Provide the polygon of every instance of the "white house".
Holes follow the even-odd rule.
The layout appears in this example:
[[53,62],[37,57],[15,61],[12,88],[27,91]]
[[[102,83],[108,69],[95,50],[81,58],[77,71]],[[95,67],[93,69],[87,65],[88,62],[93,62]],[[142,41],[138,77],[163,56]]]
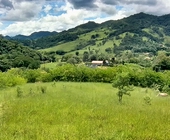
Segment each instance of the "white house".
[[103,65],[103,61],[93,61],[90,63],[94,66],[102,66]]

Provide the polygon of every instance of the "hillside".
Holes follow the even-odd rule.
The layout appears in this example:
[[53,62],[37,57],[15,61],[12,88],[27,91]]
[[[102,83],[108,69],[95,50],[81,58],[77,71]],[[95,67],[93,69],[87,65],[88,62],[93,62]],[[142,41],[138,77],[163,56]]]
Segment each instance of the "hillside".
[[45,31],[41,31],[39,32],[35,32],[27,36],[23,35],[17,35],[12,37],[8,36],[5,36],[6,39],[10,40],[14,40],[21,43],[25,46],[29,46],[30,47],[34,46],[35,42],[35,40],[46,37],[52,36],[57,34],[57,32],[53,31],[54,32]]
[[139,13],[120,20],[112,20],[104,22],[105,23],[98,24],[94,22],[89,22],[78,26],[72,29],[67,30],[51,36],[45,37],[30,41],[26,40],[25,41],[24,45],[28,46],[35,49],[41,49],[41,51],[51,52],[52,53],[56,52],[58,54],[62,54],[79,51],[81,55],[85,51],[90,49],[92,50],[96,50],[102,53],[113,53],[118,54],[125,50],[130,50],[136,53],[147,52],[151,52],[154,54],[160,50],[164,50],[169,51],[170,43],[170,15],[156,16],[150,15],[143,13]]
[[45,61],[51,58],[41,54],[41,53],[28,47],[26,47],[22,45],[15,41],[10,41],[6,39],[4,39],[1,35],[0,37],[0,71],[5,71],[10,68],[15,67],[22,67],[34,69],[40,67],[40,65],[41,61]]
[[17,35],[12,37],[8,36],[5,36],[6,39],[10,39],[13,40],[11,39],[16,40],[33,40],[38,39],[44,37],[55,35],[58,33],[54,31],[53,32],[45,31],[41,31],[39,32],[35,32],[30,35],[27,36],[23,35]]

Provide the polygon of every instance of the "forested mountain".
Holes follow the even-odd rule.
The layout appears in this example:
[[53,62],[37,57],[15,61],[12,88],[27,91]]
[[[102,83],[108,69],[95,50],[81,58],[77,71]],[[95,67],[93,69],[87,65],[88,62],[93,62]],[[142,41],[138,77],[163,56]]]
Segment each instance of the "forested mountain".
[[[77,51],[88,48],[96,49],[101,51],[106,50],[106,52],[112,51],[117,54],[125,50],[130,50],[134,52],[151,52],[155,53],[159,50],[164,50],[169,51],[170,43],[170,15],[156,16],[143,13],[139,13],[134,15],[129,16],[129,17],[118,20],[112,20],[104,22],[105,23],[98,24],[94,22],[90,22],[83,24],[71,29],[50,36],[33,39],[26,39],[21,41],[24,45],[36,49],[45,49],[45,51],[62,51],[65,53],[73,51]],[[35,33],[31,34],[34,35]]]
[[30,40],[34,40],[44,37],[55,35],[58,33],[54,31],[53,32],[45,31],[38,31],[40,32],[35,32],[28,36],[22,35],[17,35],[13,37],[7,36],[4,37],[8,39],[21,40],[28,40],[26,39]]

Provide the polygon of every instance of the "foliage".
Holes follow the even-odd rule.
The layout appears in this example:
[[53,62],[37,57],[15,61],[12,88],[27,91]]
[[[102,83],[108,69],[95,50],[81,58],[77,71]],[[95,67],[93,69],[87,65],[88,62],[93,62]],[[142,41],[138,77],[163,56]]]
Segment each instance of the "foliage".
[[55,67],[51,68],[31,69],[21,69],[15,68],[3,73],[2,71],[0,74],[1,85],[0,87],[7,86],[14,86],[19,84],[26,83],[26,81],[29,83],[40,82],[64,81],[79,82],[95,82],[114,83],[114,86],[120,89],[124,89],[124,87],[131,85],[144,87],[148,87],[152,88],[154,84],[155,85],[159,85],[159,91],[163,91],[164,88],[168,86],[170,87],[170,74],[168,71],[162,72],[156,72],[151,69],[147,68],[140,67],[139,65],[126,64],[122,65],[118,65],[114,67],[106,67],[104,66],[95,68],[81,64],[68,64],[56,65],[55,63]]
[[12,67],[11,62],[10,62],[7,60],[0,60],[0,70],[4,72],[5,71],[6,71]]
[[25,84],[26,83],[26,79],[25,79],[21,76],[19,74],[9,73],[11,72],[6,72],[4,73],[0,72],[0,82],[1,80],[0,84],[0,88],[8,87],[12,87],[18,85]]
[[57,49],[56,54],[60,55],[64,55],[66,52],[62,50],[58,50]]
[[19,87],[17,87],[17,97],[22,97],[23,95],[23,90]]
[[164,85],[162,89],[163,92],[170,94],[170,86],[168,85]]
[[13,67],[23,67],[32,69],[36,69],[40,67],[40,62],[41,61],[35,60],[32,58],[28,56],[19,56],[15,58],[13,63]]
[[28,46],[29,44],[27,43],[30,43],[31,45],[32,40],[37,39],[44,37],[55,35],[58,33],[54,31],[55,32],[43,31],[38,31],[40,32],[35,32],[28,36],[22,35],[17,35],[13,37],[5,36],[5,38],[12,40],[17,40],[21,41],[24,45],[24,46]]
[[167,57],[166,52],[158,52],[158,55],[154,61],[153,69],[156,71],[166,70],[170,70],[170,56],[168,56]]
[[81,62],[82,61],[79,56],[71,54],[69,54],[62,56],[61,61],[62,62],[66,62],[70,64],[77,64]]
[[151,101],[152,101],[150,96],[148,95],[147,95],[142,99],[144,99],[144,103],[147,105],[151,105]]
[[140,33],[135,33],[134,35],[128,34],[126,34],[124,38],[122,40],[119,46],[114,46],[114,51],[117,55],[121,52],[125,50],[130,50],[135,53],[150,53],[155,55],[157,51],[162,50],[166,50],[166,51],[170,48],[164,47],[163,47],[158,43],[163,41],[159,40],[158,38],[156,42],[155,40],[154,42],[152,41],[157,39],[151,39],[147,41],[143,41],[144,36],[145,37],[150,38],[152,38],[152,36],[147,34],[145,31],[141,31]]
[[34,48],[38,49],[47,48],[57,45],[59,45],[60,42],[64,42],[63,43],[76,40],[77,38],[78,40],[78,35],[72,33],[68,33],[65,31],[62,32],[58,34],[54,34],[56,35],[46,37],[40,38],[34,41]]
[[134,90],[133,89],[130,85],[130,79],[128,73],[122,73],[117,76],[116,77],[116,78],[113,82],[112,86],[118,88],[118,93],[117,94],[119,98],[119,102],[122,102],[122,99],[123,95],[129,95],[130,97],[130,91]]
[[47,90],[47,87],[45,86],[41,86],[40,89],[42,94],[45,94]]
[[12,67],[24,67],[33,69],[41,67],[40,66],[40,62],[42,59],[42,54],[39,52],[31,49],[27,47],[25,47],[20,44],[16,42],[7,40],[1,37],[0,38],[0,70],[2,71],[6,71]]
[[86,50],[83,54],[83,59],[82,57],[83,61],[84,62],[88,62],[89,60],[89,54]]
[[67,63],[73,64],[77,64],[77,60],[73,57],[71,59],[70,57],[67,61]]
[[32,83],[37,82],[40,76],[41,75],[43,75],[43,71],[42,74],[41,73],[41,71],[40,70],[36,70],[26,69],[28,70],[24,70],[22,74],[22,75],[26,80],[27,78],[27,82],[30,83],[31,82]]

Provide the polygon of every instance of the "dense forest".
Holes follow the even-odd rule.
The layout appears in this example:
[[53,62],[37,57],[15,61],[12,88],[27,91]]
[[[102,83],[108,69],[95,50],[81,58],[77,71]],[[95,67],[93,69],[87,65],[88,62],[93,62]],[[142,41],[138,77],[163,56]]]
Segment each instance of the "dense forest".
[[10,41],[6,39],[4,39],[1,35],[0,40],[0,69],[1,71],[5,71],[13,67],[21,67],[26,68],[35,69],[39,68],[41,63],[47,61],[51,61],[52,57],[53,56],[48,55],[48,56],[32,49],[28,47],[26,47],[19,43],[15,41]]

